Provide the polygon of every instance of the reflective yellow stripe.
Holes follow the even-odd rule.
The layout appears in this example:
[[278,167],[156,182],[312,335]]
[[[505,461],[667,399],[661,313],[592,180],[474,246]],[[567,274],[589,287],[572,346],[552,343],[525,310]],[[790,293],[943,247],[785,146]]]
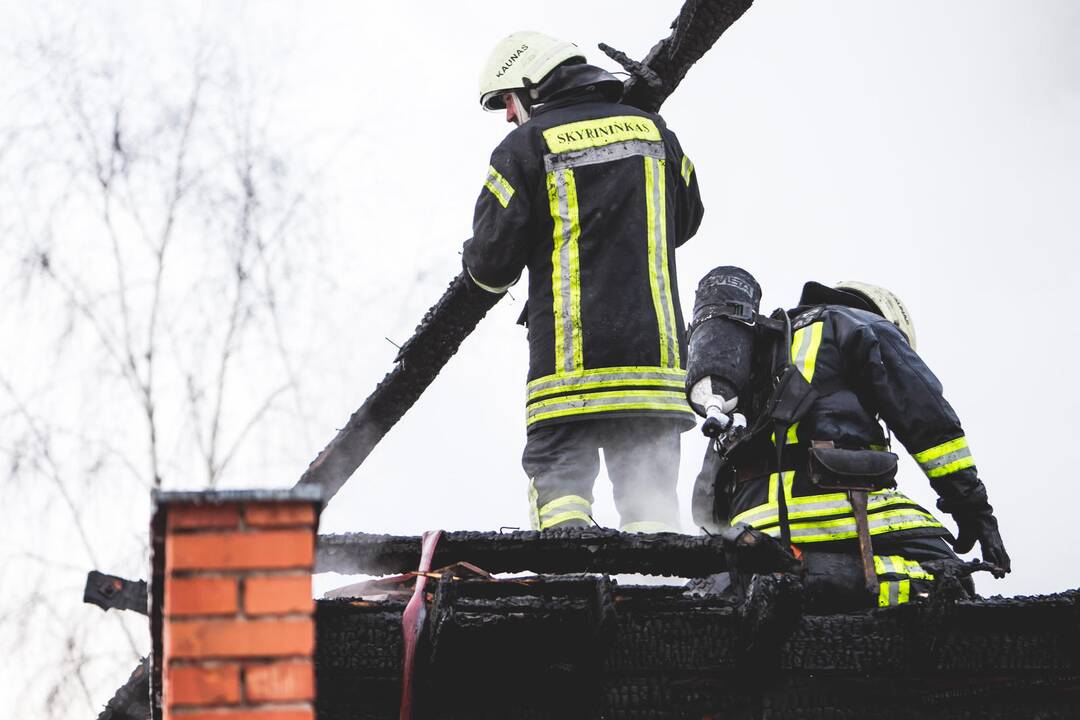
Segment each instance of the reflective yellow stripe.
[[[789,510],[789,519],[809,520],[818,517],[826,517],[851,512],[851,505],[846,493],[832,493],[828,494],[786,498]],[[775,473],[770,488],[770,501],[739,514],[732,519],[732,524],[742,522],[756,526],[778,522],[778,508],[775,498]],[[916,504],[911,499],[899,492],[886,490],[873,493],[869,495],[868,511],[873,512],[888,507],[901,504]]]
[[962,459],[934,469],[927,472],[928,477],[935,478],[950,474],[966,468],[973,467],[975,463],[971,456]]
[[686,371],[666,368],[647,368],[606,368],[548,376],[529,382],[527,402],[531,403],[547,395],[572,391],[581,392],[588,390],[597,390],[619,388],[636,385],[652,385],[661,388],[674,388],[683,389],[686,384]]
[[921,464],[969,446],[965,435],[957,438],[914,454],[915,460]]
[[625,391],[609,391],[588,393],[558,397],[538,401],[529,405],[527,409],[527,424],[553,418],[602,412],[638,410],[659,410],[693,415],[683,392],[643,390],[629,390]]
[[682,159],[681,175],[686,185],[689,186],[694,169],[693,163],[684,155]]
[[562,169],[547,174],[547,182],[550,210],[553,221],[552,285],[555,338],[555,366],[558,371],[574,372],[583,366],[580,308],[580,274],[578,244],[580,229],[578,204],[574,172],[570,169]]
[[650,118],[635,116],[613,116],[581,121],[553,127],[543,131],[543,136],[551,153],[560,153],[607,145],[614,143],[635,140],[661,141],[660,131]]
[[966,437],[961,436],[913,455],[929,478],[941,477],[974,466],[974,461]]
[[891,604],[890,599],[890,594],[892,587],[892,582],[889,581],[879,582],[878,607],[887,607]]
[[910,602],[910,580],[906,579],[880,582],[879,586],[878,607],[884,607],[894,606]]
[[514,189],[498,171],[493,166],[489,166],[485,186],[498,200],[502,207],[506,208],[514,193]]
[[675,368],[680,367],[680,360],[674,306],[671,294],[671,284],[668,262],[666,236],[666,185],[665,161],[647,156],[644,160],[646,203],[647,246],[650,285],[660,338],[660,365]]
[[[793,445],[798,443],[798,421],[789,427],[786,433],[786,445]],[[774,431],[771,435],[771,441],[775,446],[776,440]]]
[[591,525],[592,521],[589,515],[581,511],[569,511],[554,516],[541,522],[539,529],[542,530],[548,529],[556,525],[572,520],[582,520]]
[[796,331],[793,337],[791,353],[792,361],[807,381],[811,383],[816,367],[816,358],[821,342],[824,321],[819,321]]
[[571,382],[578,378],[592,380],[627,379],[622,376],[638,376],[642,378],[656,376],[656,379],[668,378],[681,384],[685,383],[686,371],[682,369],[647,366],[619,366],[602,368],[583,369],[573,374],[558,373],[541,377],[529,382],[527,386],[531,392],[553,383]]
[[620,527],[620,531],[628,533],[647,533],[670,532],[678,532],[676,529],[665,523],[656,521],[638,521],[625,524]]
[[918,579],[933,580],[935,575],[924,570],[918,562],[913,560],[905,560],[907,575],[913,579]]
[[579,496],[575,495],[567,495],[555,499],[549,502],[538,511],[541,516],[548,514],[550,511],[569,504],[577,504],[586,509],[591,509],[591,502]]

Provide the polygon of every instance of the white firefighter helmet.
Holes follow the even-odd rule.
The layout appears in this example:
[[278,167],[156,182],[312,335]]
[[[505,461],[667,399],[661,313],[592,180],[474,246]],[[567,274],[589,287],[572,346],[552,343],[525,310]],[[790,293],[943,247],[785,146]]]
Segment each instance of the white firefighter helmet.
[[915,328],[909,311],[897,295],[885,288],[867,283],[855,281],[841,281],[834,288],[838,290],[843,290],[859,294],[875,306],[883,317],[895,325],[906,337],[912,349],[916,348]]
[[573,58],[585,59],[585,55],[573,44],[538,32],[523,31],[513,33],[497,43],[484,66],[479,79],[480,101],[484,109],[494,112],[505,108],[503,93],[524,88],[529,84],[537,84],[561,63]]

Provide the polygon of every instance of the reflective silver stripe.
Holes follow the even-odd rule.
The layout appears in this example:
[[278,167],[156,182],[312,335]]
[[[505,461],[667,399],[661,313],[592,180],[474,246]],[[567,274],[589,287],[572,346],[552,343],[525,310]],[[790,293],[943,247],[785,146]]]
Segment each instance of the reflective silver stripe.
[[[828,520],[817,523],[791,523],[791,538],[807,542],[815,542],[856,537],[857,532],[854,518],[843,518],[834,520]],[[868,518],[871,534],[880,534],[897,530],[927,527],[942,527],[936,520],[920,511],[907,509],[902,511],[893,511],[888,515],[872,515]],[[779,536],[779,527],[773,526],[762,531],[774,537]]]
[[933,459],[920,463],[920,465],[924,471],[928,472],[935,469],[966,458],[971,457],[970,447],[965,447]]
[[793,359],[793,364],[802,371],[805,367],[805,363],[808,352],[812,342],[811,333],[808,331],[800,333],[800,344],[796,355]]
[[586,412],[591,408],[614,406],[617,410],[617,406],[646,404],[651,405],[669,406],[673,410],[680,410],[692,413],[683,395],[673,393],[669,395],[659,394],[638,394],[627,392],[613,398],[610,394],[600,393],[583,397],[578,397],[562,402],[553,402],[542,404],[535,404],[527,409],[527,419],[531,420],[534,416],[551,413],[558,413],[570,410],[579,410]]
[[559,361],[564,371],[571,372],[575,369],[574,356],[572,298],[571,294],[572,280],[571,255],[571,244],[573,240],[573,227],[567,192],[566,174],[570,170],[559,170],[554,173],[556,182],[559,214],[561,219],[562,241],[560,248],[560,266],[561,270],[559,298],[561,302],[559,320],[562,324],[563,336],[563,356]]
[[599,383],[618,382],[638,382],[646,384],[652,382],[665,383],[681,387],[685,382],[686,372],[682,370],[672,371],[657,370],[632,371],[624,370],[614,370],[610,372],[590,372],[586,374],[576,374],[568,376],[557,376],[550,379],[541,378],[538,382],[530,383],[528,390],[529,399],[554,391],[571,390],[582,385]]
[[789,511],[789,517],[811,517],[815,515],[824,515],[833,514],[839,512],[851,512],[851,507],[850,502],[846,499],[815,502],[799,503],[793,503],[790,498],[788,501]]
[[591,147],[580,150],[556,154],[548,154],[544,156],[545,168],[548,173],[555,170],[602,163],[637,156],[653,157],[659,159],[665,159],[664,143],[639,140],[632,140],[596,147]]
[[894,581],[890,581],[882,584],[887,587],[887,606],[899,605],[899,582]]
[[665,199],[662,190],[664,181],[663,170],[660,161],[655,158],[650,158],[645,161],[650,163],[653,176],[651,201],[654,209],[652,215],[654,226],[651,230],[655,243],[655,250],[653,260],[653,271],[660,301],[667,347],[667,367],[678,367],[677,336],[671,320],[674,316],[672,301],[665,279],[666,273],[665,258],[666,230],[664,226],[665,218]]

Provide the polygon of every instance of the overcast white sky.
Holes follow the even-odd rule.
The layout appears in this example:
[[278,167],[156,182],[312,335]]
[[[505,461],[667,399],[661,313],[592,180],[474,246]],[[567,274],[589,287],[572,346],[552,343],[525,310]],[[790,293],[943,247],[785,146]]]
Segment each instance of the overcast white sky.
[[[706,212],[699,234],[678,253],[680,295],[688,313],[698,279],[716,264],[738,264],[753,272],[765,289],[764,308],[793,305],[804,280],[864,279],[897,290],[914,313],[921,353],[941,380],[963,422],[1013,561],[1014,573],[1003,581],[981,580],[983,594],[1044,593],[1080,585],[1080,551],[1071,532],[1080,495],[1070,457],[1080,391],[1069,375],[1080,346],[1069,312],[1080,280],[1075,245],[1080,232],[1080,5],[1069,0],[912,2],[784,2],[760,0],[689,75],[662,112],[698,171]],[[390,367],[395,350],[385,339],[402,342],[460,266],[458,250],[470,233],[472,210],[492,149],[511,128],[478,106],[477,72],[494,41],[513,30],[537,29],[575,41],[599,64],[612,67],[594,47],[602,40],[639,58],[666,32],[680,2],[625,3],[548,0],[542,3],[240,3],[86,2],[61,14],[77,33],[92,33],[121,62],[152,72],[198,31],[232,47],[239,64],[276,86],[275,132],[322,170],[320,187],[328,247],[320,248],[330,281],[325,304],[311,300],[311,325],[290,329],[317,336],[307,354],[309,426],[260,437],[261,455],[228,479],[231,486],[289,486]],[[527,353],[524,330],[514,324],[525,294],[524,282],[492,312],[406,418],[394,428],[323,514],[322,530],[418,533],[423,530],[527,527],[526,480],[520,466]],[[28,38],[48,22],[30,0],[0,0],[0,8]],[[699,432],[684,435],[680,491],[684,507],[705,446]],[[934,495],[914,463],[905,458],[899,483],[905,491],[931,508]],[[598,521],[618,524],[605,477],[596,486]],[[4,348],[10,364],[31,362],[27,349]],[[144,518],[99,518],[103,524],[125,520],[137,534]],[[167,477],[169,487],[191,485],[185,477]]]

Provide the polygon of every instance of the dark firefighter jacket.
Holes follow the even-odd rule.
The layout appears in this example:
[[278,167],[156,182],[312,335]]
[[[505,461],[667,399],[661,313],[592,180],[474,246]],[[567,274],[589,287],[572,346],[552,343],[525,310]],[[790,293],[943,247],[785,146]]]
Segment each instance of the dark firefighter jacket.
[[471,277],[488,291],[501,292],[514,283],[526,266],[529,270],[527,321],[530,356],[526,414],[529,431],[541,426],[611,414],[678,418],[691,428],[695,419],[683,393],[686,341],[676,282],[674,250],[695,234],[703,213],[695,169],[659,116],[588,94],[542,105],[528,122],[510,133],[492,153],[486,181],[475,206],[473,238],[464,245],[463,262]]
[[[881,419],[918,462],[941,499],[938,507],[948,512],[986,504],[986,495],[957,415],[942,396],[942,386],[895,326],[874,313],[849,307],[826,305],[792,310],[792,362],[820,395],[803,418],[787,432],[782,484],[775,472],[775,449],[767,432],[734,459],[738,480],[732,483],[729,514],[731,524],[745,523],[778,537],[779,533],[777,493],[785,492],[793,543],[824,543],[856,539],[855,521],[846,494],[819,490],[810,482],[805,463],[806,449],[813,440],[833,441],[837,447],[853,449],[888,449],[889,440],[877,418]],[[950,534],[931,514],[896,489],[870,493],[868,517],[871,534],[897,539],[946,535]]]

